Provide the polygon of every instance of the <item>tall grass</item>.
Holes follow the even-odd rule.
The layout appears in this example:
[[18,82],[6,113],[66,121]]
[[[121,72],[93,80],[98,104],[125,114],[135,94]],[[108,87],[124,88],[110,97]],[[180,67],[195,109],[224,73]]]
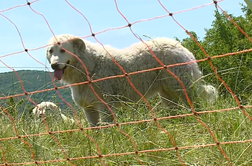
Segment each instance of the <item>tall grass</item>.
[[[106,128],[98,130],[78,130],[71,132],[65,132],[49,135],[46,127],[47,124],[50,131],[62,131],[75,129],[79,129],[78,124],[74,124],[62,121],[57,113],[51,113],[46,116],[46,125],[43,119],[36,119],[33,117],[19,118],[13,117],[19,135],[29,135],[41,133],[45,133],[44,135],[21,138],[5,139],[4,138],[16,137],[12,121],[3,111],[0,120],[0,164],[4,164],[4,160],[8,163],[17,163],[34,162],[31,152],[31,149],[25,142],[30,144],[35,155],[36,161],[41,162],[54,160],[55,162],[46,162],[41,165],[72,165],[67,161],[56,161],[67,158],[62,151],[63,148],[65,153],[71,160],[70,162],[76,165],[103,165],[103,163],[113,166],[122,165],[141,165],[140,161],[145,165],[155,165],[159,166],[176,165],[182,165],[175,150],[169,150],[169,148],[174,148],[173,142],[168,135],[159,128],[154,121],[143,122],[134,124],[128,124]],[[178,147],[188,147],[177,151],[179,155],[185,165],[228,165],[228,161],[217,146],[210,146],[202,147],[201,145],[215,144],[214,140],[209,131],[193,116],[175,117],[157,121],[159,125],[171,134]],[[238,109],[223,112],[219,112],[200,114],[198,116],[200,120],[209,127],[219,142],[227,142],[249,140],[252,138],[252,121]],[[232,143],[221,146],[233,165],[252,165],[251,152],[252,154],[251,142],[245,143]],[[120,108],[116,111],[117,121],[120,123],[153,119],[147,106],[143,103],[137,104],[128,103],[127,105]],[[154,108],[154,113],[157,118],[164,117],[169,117],[193,113],[189,110],[181,107],[171,108],[165,107],[161,105],[156,105],[157,100],[152,100],[151,104]],[[195,104],[197,111],[217,110],[227,108],[237,107],[237,105],[232,97],[223,99],[221,97],[215,105],[209,105],[205,103]],[[78,117],[83,128],[88,126],[82,111],[78,111]],[[101,154],[106,155],[102,159],[98,158],[89,158],[89,156],[98,156],[98,147]],[[246,109],[245,111],[252,116],[252,109]],[[147,150],[147,152],[135,154],[136,148],[139,152]],[[68,117],[72,115],[66,113],[72,110],[64,110]],[[130,138],[125,135],[121,132],[127,133]],[[190,147],[196,145],[200,145],[200,147]],[[106,156],[110,154],[118,154],[122,155],[114,155]],[[128,152],[134,152],[130,154],[124,154]]]

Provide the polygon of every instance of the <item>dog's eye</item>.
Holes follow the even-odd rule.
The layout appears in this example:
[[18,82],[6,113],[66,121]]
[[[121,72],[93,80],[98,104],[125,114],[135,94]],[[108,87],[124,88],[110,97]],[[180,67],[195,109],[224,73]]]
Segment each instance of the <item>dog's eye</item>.
[[54,52],[52,51],[54,50],[50,49],[47,51],[51,54]]
[[63,53],[66,51],[63,49],[61,49],[60,52]]

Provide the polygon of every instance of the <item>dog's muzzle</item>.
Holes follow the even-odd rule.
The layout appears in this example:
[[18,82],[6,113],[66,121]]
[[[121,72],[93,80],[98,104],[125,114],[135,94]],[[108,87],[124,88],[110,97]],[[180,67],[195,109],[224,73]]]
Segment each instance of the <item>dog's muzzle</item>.
[[61,80],[66,68],[67,68],[68,63],[69,65],[69,60],[66,64],[65,62],[63,69],[62,66],[62,64],[57,63],[51,64],[51,67],[54,71],[54,75],[55,79],[60,80]]
[[51,64],[51,68],[54,70],[59,70],[59,64],[57,63],[53,63],[55,64]]

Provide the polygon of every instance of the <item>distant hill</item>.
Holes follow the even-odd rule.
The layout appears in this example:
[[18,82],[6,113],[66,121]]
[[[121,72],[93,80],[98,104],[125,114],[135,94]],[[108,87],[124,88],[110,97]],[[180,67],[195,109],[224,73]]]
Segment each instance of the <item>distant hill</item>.
[[[17,73],[22,81],[24,88],[27,92],[31,92],[41,90],[53,88],[53,83],[49,72],[33,70],[21,70],[16,72],[18,73],[12,72],[0,73],[0,97],[13,95],[20,94],[24,93],[20,82],[17,75]],[[43,101],[52,101],[62,106],[66,105],[64,103],[55,90],[52,91],[50,91],[29,95],[29,97],[37,103],[39,103]],[[64,89],[59,90],[60,93],[67,102],[73,103],[71,96],[70,89],[66,88]],[[16,102],[17,102],[22,99],[27,102],[29,102],[26,97],[27,96],[23,96],[21,97],[15,97],[12,99]],[[5,105],[7,100],[0,100],[1,105]],[[58,86],[62,86],[63,85],[58,82],[60,81],[56,81],[56,85]]]

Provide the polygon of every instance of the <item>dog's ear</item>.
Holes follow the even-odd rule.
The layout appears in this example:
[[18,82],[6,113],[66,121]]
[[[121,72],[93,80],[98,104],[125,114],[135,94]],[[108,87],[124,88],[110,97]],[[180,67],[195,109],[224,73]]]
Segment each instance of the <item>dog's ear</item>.
[[75,38],[72,40],[73,46],[74,48],[80,51],[85,51],[86,47],[86,46],[83,40],[79,38],[75,37],[77,38]]

